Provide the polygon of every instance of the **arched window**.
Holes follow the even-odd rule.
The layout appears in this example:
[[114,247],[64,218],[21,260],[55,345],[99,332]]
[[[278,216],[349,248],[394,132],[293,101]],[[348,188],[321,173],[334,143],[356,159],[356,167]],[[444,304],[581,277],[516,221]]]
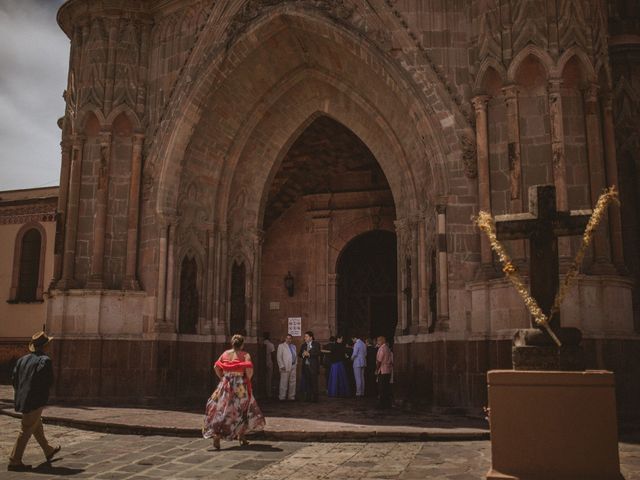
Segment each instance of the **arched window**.
[[244,263],[239,264],[234,261],[232,269],[231,284],[231,297],[230,328],[230,334],[246,334],[246,308],[245,293],[246,271]]
[[179,333],[195,334],[197,331],[197,326],[199,311],[199,298],[197,286],[197,263],[195,258],[185,256],[182,262],[180,277],[180,292],[179,315]]
[[9,301],[13,303],[41,301],[43,290],[43,276],[45,249],[45,240],[44,231],[39,224],[27,224],[17,233],[14,255],[13,275]]

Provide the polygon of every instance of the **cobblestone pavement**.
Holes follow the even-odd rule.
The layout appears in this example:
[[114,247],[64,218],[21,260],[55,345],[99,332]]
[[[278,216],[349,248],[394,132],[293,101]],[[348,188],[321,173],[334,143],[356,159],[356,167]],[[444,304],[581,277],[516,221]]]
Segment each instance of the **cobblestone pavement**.
[[[36,470],[30,473],[6,472],[6,461],[18,430],[19,421],[9,417],[0,417],[0,479],[94,478],[103,479],[213,478],[222,480],[239,479],[347,479],[351,480],[372,478],[408,480],[420,479],[475,480],[483,479],[489,467],[489,441],[460,442],[314,443],[280,442],[257,441],[242,449],[234,442],[223,442],[221,452],[213,451],[210,442],[201,439],[105,434],[53,426],[44,426],[50,443],[64,446],[59,459],[48,466],[43,462],[42,453],[34,440],[29,442],[24,461],[33,464]],[[620,448],[624,476],[627,480],[640,479],[640,443],[621,443]]]

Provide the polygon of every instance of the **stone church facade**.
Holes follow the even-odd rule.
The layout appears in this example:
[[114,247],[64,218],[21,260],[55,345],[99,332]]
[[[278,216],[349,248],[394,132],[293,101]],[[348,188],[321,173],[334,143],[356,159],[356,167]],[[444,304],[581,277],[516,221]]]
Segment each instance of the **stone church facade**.
[[[578,284],[562,308],[562,323],[583,329],[589,367],[616,370],[622,409],[640,401],[640,302],[635,282],[639,279],[640,81],[640,10],[632,0],[371,0],[144,0],[68,0],[59,10],[58,22],[71,41],[66,113],[62,120],[62,159],[53,281],[49,293],[47,327],[54,334],[58,397],[121,400],[206,398],[212,383],[211,364],[234,332],[246,332],[250,351],[256,352],[261,332],[283,337],[289,317],[296,317],[323,342],[338,332],[385,333],[394,338],[397,393],[439,407],[476,407],[486,404],[486,370],[511,367],[510,340],[515,329],[528,326],[528,315],[470,218],[482,208],[496,214],[526,211],[528,186],[543,183],[555,184],[559,209],[589,209],[605,186],[619,185],[623,204],[612,209],[596,237]],[[561,264],[565,269],[577,249],[579,238],[560,241]],[[523,240],[508,245],[525,275],[528,267],[527,249]]]

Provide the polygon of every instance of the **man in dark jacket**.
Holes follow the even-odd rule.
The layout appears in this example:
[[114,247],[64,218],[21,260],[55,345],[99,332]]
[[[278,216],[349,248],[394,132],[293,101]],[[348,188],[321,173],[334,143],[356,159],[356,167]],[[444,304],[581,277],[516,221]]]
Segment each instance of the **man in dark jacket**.
[[318,402],[318,378],[320,366],[320,355],[321,351],[320,344],[314,338],[312,331],[307,331],[304,335],[304,342],[301,347],[299,356],[302,358],[302,368],[303,382],[305,390],[305,401]]
[[42,411],[48,400],[49,390],[53,382],[53,371],[51,359],[45,354],[45,350],[51,339],[43,332],[35,333],[29,345],[30,354],[25,355],[19,359],[13,371],[12,377],[15,394],[15,412],[22,412],[21,429],[10,457],[8,466],[8,470],[15,471],[22,471],[31,469],[31,465],[25,465],[22,461],[23,454],[30,437],[34,436],[43,450],[47,461],[51,461],[56,454],[60,451],[61,447],[52,447],[45,437],[41,417]]

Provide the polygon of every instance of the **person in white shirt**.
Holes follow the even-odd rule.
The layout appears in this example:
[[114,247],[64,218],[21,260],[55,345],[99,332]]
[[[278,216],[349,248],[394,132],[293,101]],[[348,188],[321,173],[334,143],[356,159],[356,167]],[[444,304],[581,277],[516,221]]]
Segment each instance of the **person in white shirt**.
[[266,360],[265,358],[266,374],[266,394],[267,398],[272,398],[273,374],[273,369],[274,363],[273,358],[275,351],[275,347],[271,341],[269,332],[265,332],[263,335],[263,343],[265,347],[265,352]]
[[280,372],[280,377],[279,400],[284,401],[287,397],[290,401],[295,399],[296,386],[297,350],[293,344],[291,335],[287,335],[284,342],[279,345],[277,351],[277,361]]

